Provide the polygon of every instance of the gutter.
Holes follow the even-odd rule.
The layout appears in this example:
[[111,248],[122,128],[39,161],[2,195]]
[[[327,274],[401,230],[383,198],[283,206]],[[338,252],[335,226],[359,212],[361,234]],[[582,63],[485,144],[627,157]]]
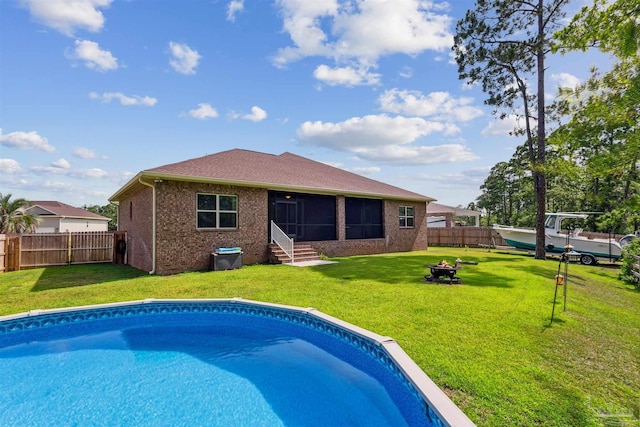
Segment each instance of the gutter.
[[142,181],[142,177],[139,177],[138,180],[140,184],[150,187],[152,190],[152,270],[148,272],[151,275],[155,274],[156,270],[156,189],[155,185]]
[[355,191],[336,188],[321,188],[264,182],[245,181],[194,176],[165,173],[158,173],[142,171],[133,178],[128,183],[108,199],[111,200],[116,200],[129,190],[137,181],[142,183],[141,179],[143,178],[190,182],[211,183],[235,186],[257,188],[261,188],[278,191],[290,191],[307,193],[312,194],[337,195],[356,197],[364,197],[394,200],[402,200],[418,202],[429,202],[436,201],[436,199],[415,193],[404,195],[393,195],[386,193],[378,193],[362,191]]

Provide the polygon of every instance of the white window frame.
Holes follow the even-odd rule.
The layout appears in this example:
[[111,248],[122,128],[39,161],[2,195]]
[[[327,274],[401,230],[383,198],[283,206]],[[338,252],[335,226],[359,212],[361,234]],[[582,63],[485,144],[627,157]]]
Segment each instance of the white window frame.
[[[400,206],[398,211],[399,215],[399,221],[398,223],[400,228],[415,228],[415,206]],[[410,218],[412,225],[407,225]],[[410,209],[412,213],[409,216],[408,212]],[[404,214],[402,214],[402,210],[404,210]],[[404,225],[402,225],[403,219],[404,221]]]
[[[196,195],[196,229],[201,230],[238,230],[238,196],[233,194],[198,193]],[[215,227],[200,227],[198,223],[198,217],[201,212],[206,213],[215,213],[216,225]],[[215,196],[216,200],[215,209],[198,209],[199,196]],[[220,227],[220,214],[229,214],[230,213],[235,215],[235,227]],[[220,209],[220,197],[235,197],[235,210],[226,210]]]

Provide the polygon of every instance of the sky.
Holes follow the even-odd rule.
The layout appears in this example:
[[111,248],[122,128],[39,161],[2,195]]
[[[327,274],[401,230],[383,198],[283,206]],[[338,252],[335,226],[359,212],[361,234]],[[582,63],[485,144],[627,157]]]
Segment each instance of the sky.
[[[140,171],[235,148],[278,154],[289,152],[437,199],[440,204],[465,207],[481,194],[480,187],[494,164],[509,160],[524,139],[508,135],[515,125],[512,116],[500,121],[484,103],[486,97],[481,88],[461,82],[451,50],[456,23],[475,2],[471,1],[357,0],[1,0],[0,5],[0,193],[30,200],[56,200],[75,206],[108,204],[108,198]],[[546,97],[551,102],[559,86],[572,87],[588,78],[591,66],[606,67],[608,58],[583,53],[548,57]],[[577,10],[587,0],[573,0],[569,10]]]

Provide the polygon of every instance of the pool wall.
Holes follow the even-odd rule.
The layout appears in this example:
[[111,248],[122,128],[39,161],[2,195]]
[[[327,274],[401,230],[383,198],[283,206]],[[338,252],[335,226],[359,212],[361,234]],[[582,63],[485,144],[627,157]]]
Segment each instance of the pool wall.
[[376,359],[408,384],[423,402],[425,415],[436,425],[451,426],[474,426],[471,421],[404,351],[394,339],[379,335],[319,311],[314,308],[303,308],[235,298],[231,299],[149,299],[117,303],[44,310],[37,310],[6,316],[0,316],[0,347],[2,343],[2,335],[23,331],[70,323],[112,318],[120,318],[144,314],[181,313],[216,313],[241,314],[274,319],[292,323],[331,335],[356,347]]

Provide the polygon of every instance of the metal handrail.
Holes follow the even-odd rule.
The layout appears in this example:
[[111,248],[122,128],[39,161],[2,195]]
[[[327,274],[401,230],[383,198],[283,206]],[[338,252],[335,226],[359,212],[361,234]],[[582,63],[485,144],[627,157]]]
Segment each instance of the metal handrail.
[[294,262],[294,240],[287,235],[284,231],[279,228],[273,220],[271,222],[271,242],[276,244],[289,256],[291,260],[291,264],[295,263]]

